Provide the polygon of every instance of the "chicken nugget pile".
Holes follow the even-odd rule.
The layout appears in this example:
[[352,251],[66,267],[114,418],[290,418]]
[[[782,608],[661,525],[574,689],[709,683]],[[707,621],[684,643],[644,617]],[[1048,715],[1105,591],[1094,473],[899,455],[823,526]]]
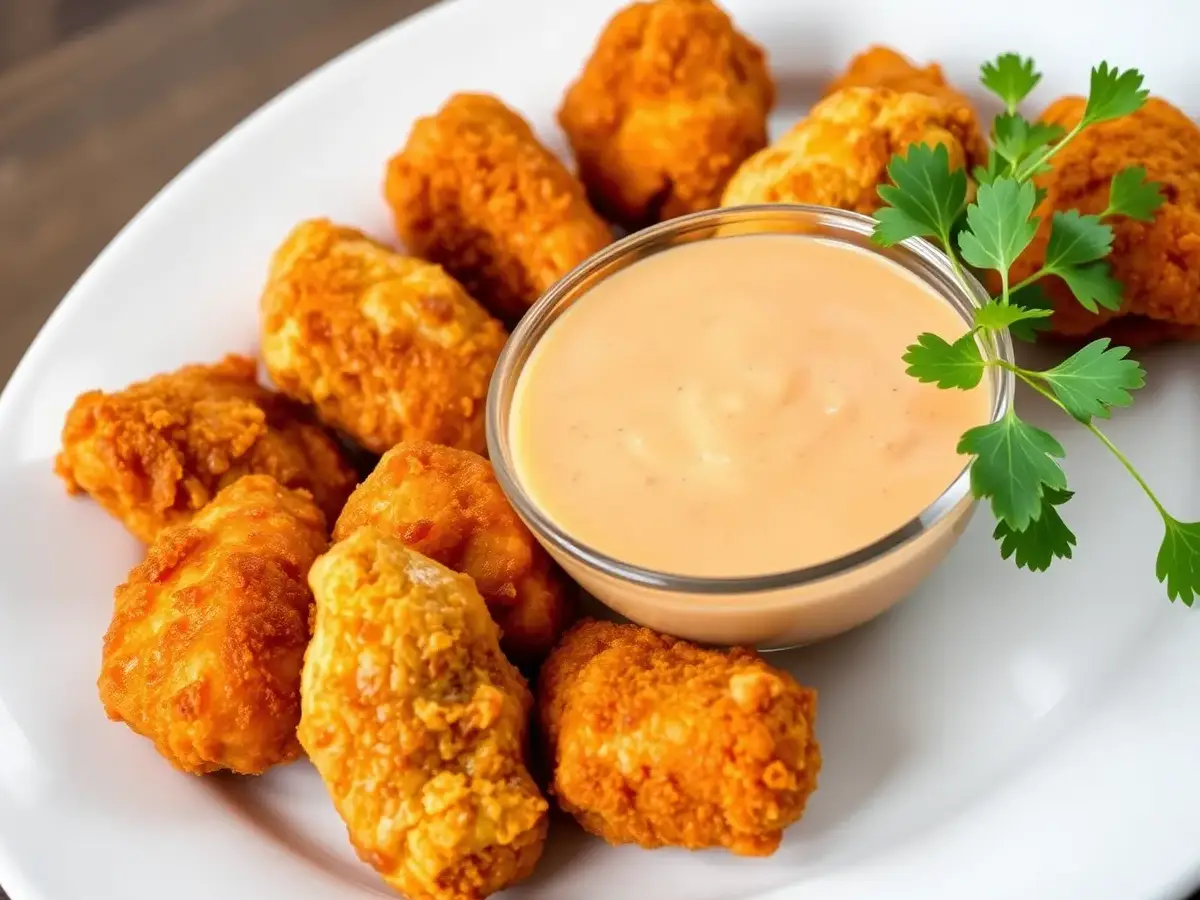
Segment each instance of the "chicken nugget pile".
[[509,657],[526,662],[544,657],[565,627],[570,611],[559,570],[510,506],[487,460],[471,452],[423,442],[412,442],[393,446],[349,499],[333,530],[335,541],[348,537],[363,526],[372,526],[455,571],[470,575],[502,631],[502,644]]
[[[532,874],[547,838],[550,798],[589,832],[617,845],[723,849],[742,856],[771,855],[814,795],[823,759],[815,732],[817,694],[748,649],[706,649],[633,625],[573,619],[575,589],[511,506],[486,456],[484,414],[488,388],[510,328],[557,281],[629,230],[716,206],[804,202],[872,214],[893,157],[916,144],[943,145],[952,165],[972,173],[990,154],[976,111],[936,63],[916,64],[889,47],[870,46],[829,82],[821,100],[772,145],[766,128],[777,94],[765,53],[713,0],[649,0],[624,7],[607,23],[556,113],[574,160],[558,159],[523,115],[488,93],[458,93],[412,125],[406,141],[380,166],[397,242],[318,216],[296,224],[267,259],[259,308],[261,359],[272,388],[258,381],[259,360],[232,355],[80,395],[66,416],[55,468],[71,493],[87,493],[144,545],[144,557],[117,588],[97,688],[105,711],[183,772],[258,775],[307,754],[362,861],[409,900],[479,900]],[[1051,277],[1052,330],[1067,339],[1102,333],[1133,343],[1200,338],[1200,128],[1160,97],[1133,115],[1089,128],[1039,178],[1042,228],[1010,274],[1014,284],[1042,266],[1054,211],[1103,212],[1112,175],[1133,165],[1161,184],[1166,201],[1150,221],[1118,220],[1110,263],[1125,292],[1120,309],[1088,313]],[[1041,120],[1069,128],[1081,119],[1085,101],[1066,96],[1048,105]],[[544,791],[530,774],[530,720],[537,720],[546,771]]]

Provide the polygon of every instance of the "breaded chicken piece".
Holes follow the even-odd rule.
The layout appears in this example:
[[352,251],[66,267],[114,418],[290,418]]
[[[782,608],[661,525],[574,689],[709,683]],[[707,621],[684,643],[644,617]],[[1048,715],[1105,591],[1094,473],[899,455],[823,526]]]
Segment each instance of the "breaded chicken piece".
[[399,237],[413,253],[442,265],[491,311],[505,320],[517,320],[555,281],[613,240],[610,228],[590,207],[582,185],[555,156],[540,143],[526,120],[493,96],[482,94],[456,94],[433,116],[417,120],[404,147],[387,165],[385,189]]
[[298,225],[275,253],[262,300],[262,353],[272,379],[288,395],[315,406],[321,419],[376,454],[403,440],[427,439],[484,453],[484,406],[491,373],[508,334],[442,267],[398,254],[355,229],[316,219]]
[[877,187],[888,182],[887,167],[892,158],[914,144],[946,145],[952,167],[972,166],[984,160],[987,152],[973,111],[966,104],[953,104],[926,94],[871,87],[848,87],[823,99],[783,137],[742,164],[726,188],[721,202],[726,206],[765,203],[801,203],[828,206],[869,214],[882,206]]
[[476,454],[425,442],[401,443],[383,455],[373,473],[355,490],[334,527],[334,540],[341,540],[368,524],[451,569],[471,576],[501,631],[503,648],[512,660],[527,661],[542,658],[565,629],[570,611],[558,569],[512,508],[501,489],[489,462]]
[[110,394],[94,390],[81,395],[68,413],[62,435],[63,447],[54,466],[71,493],[87,492],[143,542],[151,543],[163,528],[186,521],[222,488],[246,474],[268,474],[286,487],[307,489],[332,523],[358,479],[334,440],[300,407],[256,382],[256,362],[248,357],[228,356],[218,363],[189,365]]
[[[1076,209],[1095,215],[1107,208],[1110,179],[1123,168],[1142,165],[1149,179],[1161,183],[1166,200],[1149,223],[1119,217],[1113,221],[1114,239],[1110,262],[1112,273],[1124,286],[1124,303],[1117,313],[1103,308],[1095,315],[1080,305],[1057,277],[1042,282],[1055,302],[1056,313],[1050,321],[1052,330],[1063,336],[1080,337],[1099,330],[1138,345],[1164,339],[1200,337],[1200,127],[1163,99],[1151,97],[1140,110],[1127,117],[1088,127],[1053,157],[1052,170],[1037,179],[1048,195],[1036,212],[1043,222],[1031,246],[1012,268],[1011,278],[1021,280],[1036,271],[1044,262],[1052,214],[1056,210]],[[1080,120],[1086,103],[1083,97],[1063,97],[1050,105],[1040,119],[1070,129]]]
[[160,754],[182,771],[201,774],[223,769],[258,775],[273,765],[293,761],[301,752],[295,733],[300,716],[300,674],[308,638],[312,597],[305,580],[309,566],[327,547],[325,519],[306,491],[289,491],[267,475],[247,475],[219,492],[189,523],[164,530],[116,592],[113,618],[104,640],[99,692],[108,716],[153,741]]
[[736,30],[729,16],[710,0],[657,0],[635,3],[616,14],[607,25],[578,80],[569,89],[559,112],[559,121],[568,136],[593,203],[603,214],[630,229],[719,205],[723,187],[741,163],[767,144],[767,118],[776,98],[763,49]]
[[547,805],[525,767],[531,697],[524,680],[500,652],[498,631],[470,578],[456,574],[368,526],[337,544],[311,568],[309,579],[316,598],[315,627],[303,669],[300,740],[327,787],[359,856],[408,900],[478,900],[530,875],[541,853],[547,829]]
[[801,817],[808,797],[815,790],[822,757],[813,730],[816,712],[816,691],[799,686],[789,674],[772,668],[750,650],[717,651],[703,648],[633,625],[584,620],[570,630],[542,667],[538,685],[538,710],[553,770],[551,790],[564,810],[573,814],[585,829],[614,844],[636,843],[644,847],[678,846],[688,848],[725,847],[739,855],[766,856],[778,849],[783,829]]
[[[940,66],[934,62],[924,67],[917,67],[903,55],[887,47],[877,45],[869,48],[853,58],[844,72],[826,87],[824,97],[848,87],[868,87],[885,88],[902,93],[921,93],[971,110],[971,104],[967,97],[947,82]],[[972,150],[984,151],[981,146]]]

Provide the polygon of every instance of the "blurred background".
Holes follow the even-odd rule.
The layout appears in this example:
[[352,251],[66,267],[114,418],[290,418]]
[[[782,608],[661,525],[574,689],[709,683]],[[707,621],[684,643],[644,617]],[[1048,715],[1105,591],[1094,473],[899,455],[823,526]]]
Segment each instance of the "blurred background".
[[431,0],[0,0],[0,387],[43,322],[75,280],[118,230],[167,182],[207,146],[268,99],[317,66],[387,26],[431,4]]

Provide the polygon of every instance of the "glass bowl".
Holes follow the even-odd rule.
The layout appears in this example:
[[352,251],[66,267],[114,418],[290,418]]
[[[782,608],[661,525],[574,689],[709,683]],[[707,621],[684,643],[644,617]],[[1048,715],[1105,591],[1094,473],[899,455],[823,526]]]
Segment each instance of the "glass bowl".
[[[967,465],[939,497],[904,526],[864,548],[837,559],[801,569],[749,577],[713,578],[658,572],[612,558],[574,539],[544,513],[523,486],[513,459],[510,438],[510,414],[515,388],[532,350],[558,317],[598,282],[648,256],[680,244],[754,233],[803,234],[848,243],[891,259],[921,279],[970,322],[975,309],[988,298],[983,288],[969,276],[966,289],[956,278],[945,255],[929,243],[914,239],[887,250],[870,243],[873,220],[859,214],[819,207],[775,204],[716,209],[674,219],[628,236],[590,258],[560,280],[526,313],[501,354],[489,390],[486,417],[488,449],[498,480],[519,515],[560,566],[589,593],[622,616],[658,631],[707,644],[755,646],[763,650],[802,645],[843,632],[875,617],[912,592],[943,559],[967,525],[974,510]],[[993,366],[987,374],[993,421],[1005,414],[1013,400],[1012,373]],[[1006,334],[979,338],[984,356],[1012,361],[1012,344]]]

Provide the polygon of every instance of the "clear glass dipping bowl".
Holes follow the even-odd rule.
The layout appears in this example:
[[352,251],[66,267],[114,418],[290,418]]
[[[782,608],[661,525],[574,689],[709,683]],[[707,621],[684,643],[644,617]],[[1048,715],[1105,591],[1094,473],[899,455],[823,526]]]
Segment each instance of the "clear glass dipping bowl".
[[[550,520],[522,485],[510,443],[510,411],[518,380],[534,346],[564,312],[598,282],[648,256],[680,244],[755,233],[802,234],[845,242],[887,257],[919,277],[970,322],[974,310],[988,298],[981,285],[970,279],[968,291],[957,281],[945,255],[926,241],[912,240],[887,250],[870,243],[871,218],[829,208],[779,204],[716,209],[674,219],[624,238],[590,258],[560,280],[527,312],[501,354],[489,391],[486,416],[488,449],[498,480],[520,516],[563,569],[594,597],[630,620],[668,634],[708,644],[756,646],[761,649],[778,649],[813,642],[839,633],[872,619],[912,592],[943,559],[967,525],[974,509],[966,466],[938,498],[903,527],[857,552],[808,568],[749,577],[705,578],[650,570],[615,559],[581,543]],[[988,371],[993,420],[1004,415],[1012,402],[1012,374],[993,366]],[[1006,332],[1000,339],[980,339],[984,355],[1012,361],[1012,347]]]

